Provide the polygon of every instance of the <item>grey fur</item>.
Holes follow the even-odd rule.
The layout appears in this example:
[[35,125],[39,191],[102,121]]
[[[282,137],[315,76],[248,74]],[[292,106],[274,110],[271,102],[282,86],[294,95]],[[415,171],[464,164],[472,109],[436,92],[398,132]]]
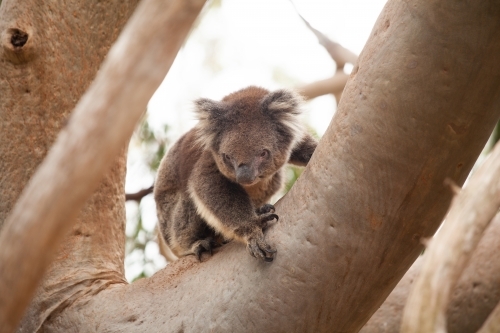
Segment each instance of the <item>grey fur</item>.
[[199,98],[195,103],[199,124],[179,139],[164,157],[160,165],[154,191],[160,230],[166,244],[177,257],[194,254],[200,259],[203,252],[211,252],[212,248],[232,239],[245,243],[251,255],[266,261],[273,261],[276,250],[265,242],[263,231],[268,222],[278,218],[268,201],[281,187],[283,181],[282,170],[286,162],[301,165],[307,164],[317,145],[316,140],[303,130],[298,121],[302,100],[296,93],[285,89],[270,92],[265,89],[251,86],[228,95],[220,101]]

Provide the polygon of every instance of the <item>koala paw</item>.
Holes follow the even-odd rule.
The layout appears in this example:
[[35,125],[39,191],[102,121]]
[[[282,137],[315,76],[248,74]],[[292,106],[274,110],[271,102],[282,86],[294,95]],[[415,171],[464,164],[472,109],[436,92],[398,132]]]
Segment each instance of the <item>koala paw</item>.
[[212,250],[215,246],[216,245],[214,240],[210,237],[205,239],[195,242],[192,247],[192,251],[200,262],[201,262],[202,253],[207,252],[211,255],[212,255]]
[[256,209],[257,216],[258,215],[260,215],[268,213],[274,213],[275,211],[275,207],[273,205],[269,204],[266,204],[262,206],[261,207]]
[[[254,235],[250,236],[247,241],[247,249],[250,253],[250,254],[256,258],[261,259],[267,262],[272,262],[277,251],[277,250],[272,247],[265,242],[264,236],[261,230],[258,230]],[[270,215],[275,215],[274,213]]]

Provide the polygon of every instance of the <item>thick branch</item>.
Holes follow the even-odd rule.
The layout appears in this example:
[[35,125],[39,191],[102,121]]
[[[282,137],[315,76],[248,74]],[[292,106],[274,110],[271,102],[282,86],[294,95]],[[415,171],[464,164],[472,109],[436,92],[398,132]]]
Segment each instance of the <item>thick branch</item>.
[[472,176],[468,184],[454,200],[443,228],[433,240],[427,251],[421,274],[417,280],[410,295],[405,311],[402,328],[403,332],[444,332],[446,328],[445,314],[452,289],[456,283],[485,230],[497,212],[500,206],[500,188],[498,180],[500,176],[500,145],[497,145],[486,161]]
[[75,217],[86,200],[96,188],[103,174],[109,167],[129,138],[149,99],[164,78],[193,22],[204,4],[203,0],[195,1],[174,0],[170,1],[148,0],[142,2],[122,34],[111,50],[95,81],[81,100],[43,163],[24,191],[3,227],[0,239],[3,249],[0,254],[0,325],[7,333],[15,328],[43,273],[46,269],[63,237],[71,227]]

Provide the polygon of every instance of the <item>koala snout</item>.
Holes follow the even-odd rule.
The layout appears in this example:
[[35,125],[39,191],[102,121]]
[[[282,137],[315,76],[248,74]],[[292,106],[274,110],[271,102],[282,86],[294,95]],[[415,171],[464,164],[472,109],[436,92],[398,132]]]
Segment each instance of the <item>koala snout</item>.
[[248,185],[254,183],[257,177],[257,170],[248,165],[242,165],[236,168],[236,181],[240,184]]

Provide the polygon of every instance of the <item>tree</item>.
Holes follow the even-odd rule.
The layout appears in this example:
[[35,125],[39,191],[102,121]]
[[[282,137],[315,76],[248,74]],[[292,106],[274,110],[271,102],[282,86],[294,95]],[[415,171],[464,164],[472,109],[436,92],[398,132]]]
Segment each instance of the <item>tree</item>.
[[[123,279],[124,218],[123,213],[124,146],[147,101],[168,68],[204,1],[146,0],[140,6],[56,140],[66,116],[97,71],[97,62],[87,46],[96,44],[101,58],[114,35],[102,39],[101,32],[117,32],[135,4],[75,2],[65,6],[4,0],[0,13],[3,52],[0,64],[0,157],[0,200],[1,242],[0,265],[0,326],[9,332],[15,328],[36,286],[40,282],[19,331],[211,331],[324,331],[349,332],[359,330],[375,311],[424,248],[420,240],[430,237],[437,229],[453,196],[443,182],[447,177],[461,186],[500,115],[499,94],[500,11],[493,1],[458,3],[450,0],[403,2],[394,0],[387,3],[351,75],[334,118],[309,165],[290,192],[276,206],[281,221],[267,232],[267,239],[279,249],[273,264],[260,263],[249,256],[241,245],[233,243],[224,246],[210,259],[200,264],[190,257],[177,261],[152,277],[129,285]],[[73,36],[61,33],[76,25]],[[67,82],[71,76],[79,89]]]

